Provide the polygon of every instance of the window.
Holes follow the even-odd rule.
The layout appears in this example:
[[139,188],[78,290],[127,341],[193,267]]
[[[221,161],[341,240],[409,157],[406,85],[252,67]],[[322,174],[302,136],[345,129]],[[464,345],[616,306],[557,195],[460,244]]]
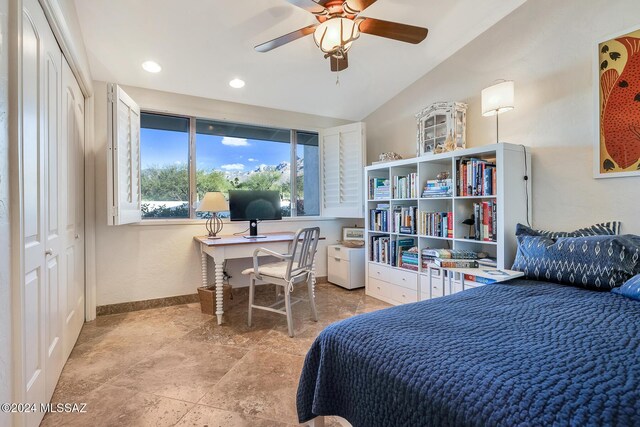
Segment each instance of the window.
[[[320,215],[319,188],[319,154],[317,133],[208,120],[142,113],[141,130],[141,146],[143,218],[183,218],[196,217],[195,206],[207,191],[220,191],[226,194],[231,189],[264,190],[277,190],[281,193],[282,217]],[[228,213],[221,213],[221,217],[228,217]]]
[[141,113],[141,122],[140,144],[142,213],[142,218],[189,218],[189,119],[187,118],[155,114]]

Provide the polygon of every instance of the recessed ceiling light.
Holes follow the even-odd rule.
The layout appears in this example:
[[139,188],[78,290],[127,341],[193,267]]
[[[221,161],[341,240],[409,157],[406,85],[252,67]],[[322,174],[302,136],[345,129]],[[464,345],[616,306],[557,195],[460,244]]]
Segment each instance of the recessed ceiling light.
[[232,80],[229,83],[229,85],[233,88],[239,89],[245,86],[245,82],[242,80],[237,78]]
[[142,63],[142,68],[146,71],[152,73],[157,73],[161,71],[162,67],[157,63],[153,61],[146,61]]

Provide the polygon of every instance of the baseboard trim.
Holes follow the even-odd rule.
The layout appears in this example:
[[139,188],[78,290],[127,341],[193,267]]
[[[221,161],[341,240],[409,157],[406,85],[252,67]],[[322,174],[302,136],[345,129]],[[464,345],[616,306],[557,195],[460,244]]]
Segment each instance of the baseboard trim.
[[113,314],[117,314],[170,306],[199,302],[199,298],[197,293],[193,294],[138,301],[129,302],[97,306],[96,311],[97,316],[101,316]]
[[[96,315],[99,316],[139,311],[148,309],[165,307],[200,302],[198,293],[185,295],[154,299],[121,303],[105,305],[96,307]],[[316,276],[316,284],[324,284],[328,283],[328,276]]]

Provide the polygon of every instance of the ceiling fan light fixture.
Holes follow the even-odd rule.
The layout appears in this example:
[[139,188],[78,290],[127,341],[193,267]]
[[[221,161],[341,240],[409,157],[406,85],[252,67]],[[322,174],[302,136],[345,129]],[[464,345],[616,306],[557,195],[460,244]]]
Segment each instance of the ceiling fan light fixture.
[[360,36],[359,22],[346,18],[340,17],[336,17],[327,20],[319,25],[314,32],[314,40],[316,44],[324,53],[333,55],[338,51],[345,53],[350,49],[352,42]]

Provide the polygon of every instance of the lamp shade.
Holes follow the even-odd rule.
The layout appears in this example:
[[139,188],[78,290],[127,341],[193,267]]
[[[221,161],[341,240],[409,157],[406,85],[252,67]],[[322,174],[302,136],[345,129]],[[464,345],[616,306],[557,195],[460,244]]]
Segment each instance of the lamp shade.
[[486,88],[482,90],[481,96],[482,100],[482,116],[493,116],[514,109],[514,81],[503,81],[501,82]]
[[353,40],[357,39],[360,35],[359,24],[350,19],[337,17],[329,19],[318,26],[314,33],[314,40],[319,48],[325,53],[334,53],[338,48],[342,47],[345,52],[349,50]]
[[207,192],[196,210],[198,212],[223,212],[229,210],[229,203],[221,192]]

